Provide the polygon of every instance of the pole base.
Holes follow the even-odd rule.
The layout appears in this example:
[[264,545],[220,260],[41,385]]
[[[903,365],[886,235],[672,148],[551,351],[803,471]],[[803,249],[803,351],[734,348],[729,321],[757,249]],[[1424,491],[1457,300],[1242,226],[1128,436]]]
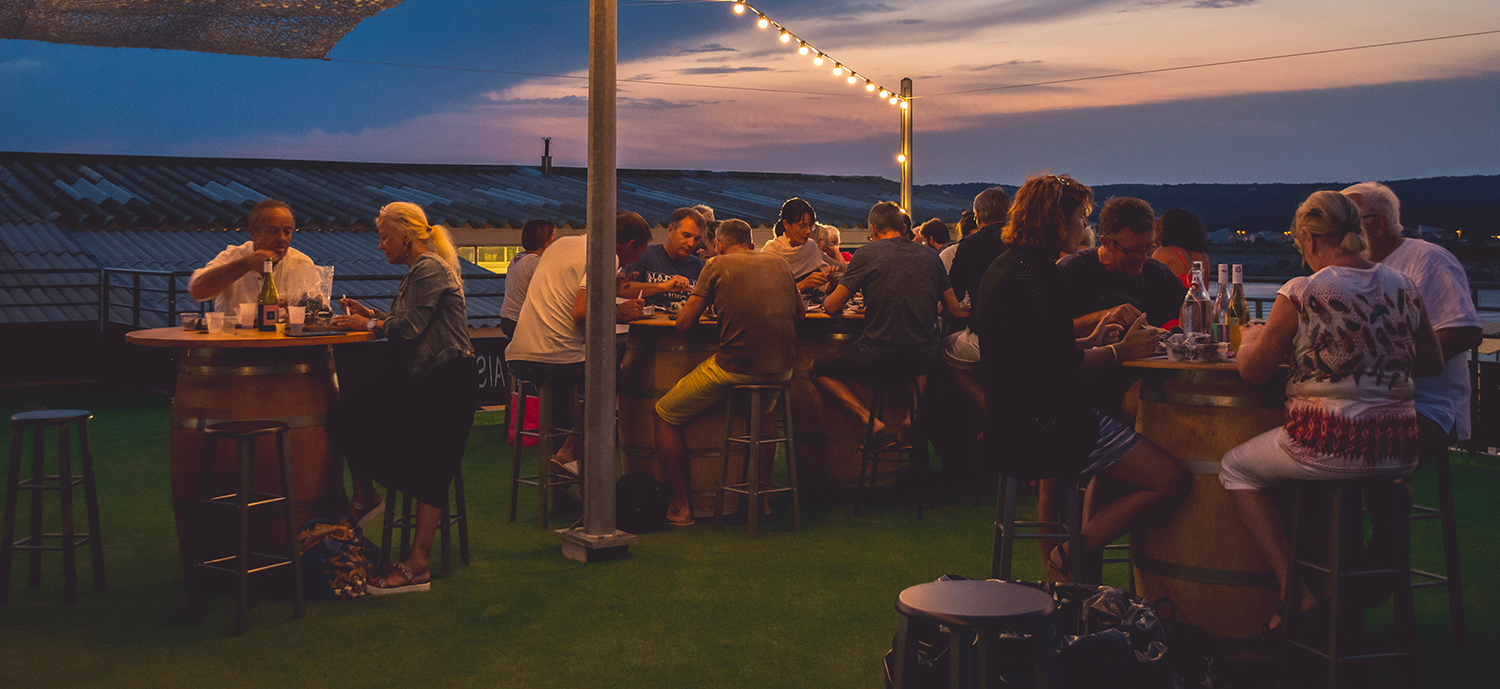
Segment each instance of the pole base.
[[629,557],[629,547],[638,542],[638,536],[617,530],[613,534],[600,536],[588,535],[580,528],[556,529],[561,538],[561,549],[564,557],[585,563],[610,560],[624,559]]

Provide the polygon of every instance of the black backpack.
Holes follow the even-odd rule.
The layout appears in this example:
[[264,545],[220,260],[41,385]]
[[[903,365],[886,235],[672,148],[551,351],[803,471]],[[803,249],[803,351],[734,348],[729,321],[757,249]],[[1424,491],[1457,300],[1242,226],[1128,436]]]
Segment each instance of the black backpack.
[[665,528],[667,511],[672,492],[662,483],[647,473],[629,473],[618,480],[616,488],[616,525],[619,530],[634,534],[653,532]]

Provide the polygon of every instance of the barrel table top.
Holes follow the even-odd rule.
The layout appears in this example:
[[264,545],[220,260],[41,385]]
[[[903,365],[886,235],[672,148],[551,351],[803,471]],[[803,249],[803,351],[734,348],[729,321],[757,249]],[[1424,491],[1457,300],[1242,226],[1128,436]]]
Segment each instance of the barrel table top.
[[169,348],[206,348],[210,349],[227,348],[272,348],[318,346],[361,342],[377,339],[374,332],[352,332],[315,336],[293,337],[276,332],[264,332],[248,329],[237,329],[229,334],[210,333],[206,331],[187,331],[177,326],[133,331],[126,333],[126,341],[134,345]]
[[[660,312],[652,316],[628,322],[632,326],[669,327],[675,327],[675,316]],[[825,321],[838,320],[863,320],[864,312],[850,313],[837,317],[819,312],[809,312],[804,315],[804,320],[821,320]],[[700,325],[717,325],[717,320],[710,319],[705,316],[700,318]]]
[[1237,371],[1237,365],[1234,361],[1212,362],[1198,362],[1170,361],[1164,356],[1158,356],[1122,362],[1121,366],[1129,368],[1180,370],[1227,371]]

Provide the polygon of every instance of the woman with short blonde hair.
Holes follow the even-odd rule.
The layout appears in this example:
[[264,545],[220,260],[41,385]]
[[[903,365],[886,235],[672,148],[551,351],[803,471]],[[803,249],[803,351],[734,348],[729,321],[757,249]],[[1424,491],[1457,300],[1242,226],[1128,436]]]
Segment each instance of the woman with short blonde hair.
[[373,481],[399,491],[418,502],[416,532],[409,555],[366,583],[368,592],[375,595],[426,590],[430,587],[430,553],[437,527],[447,507],[450,485],[459,470],[477,402],[476,361],[467,329],[466,303],[457,255],[445,228],[429,225],[425,214],[417,204],[398,202],[383,206],[376,221],[380,248],[390,263],[409,266],[388,311],[373,310],[349,298],[341,301],[347,313],[334,319],[334,325],[352,330],[370,330],[387,338],[401,367],[388,372],[384,394],[340,403],[330,415],[335,440],[348,461],[354,481],[354,499],[350,510],[360,526],[385,508]]

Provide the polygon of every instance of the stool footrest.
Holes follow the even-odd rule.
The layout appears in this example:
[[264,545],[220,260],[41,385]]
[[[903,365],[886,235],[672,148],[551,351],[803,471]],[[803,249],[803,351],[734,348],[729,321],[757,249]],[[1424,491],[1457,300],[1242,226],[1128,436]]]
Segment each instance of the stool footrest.
[[[748,436],[732,436],[727,438],[725,442],[748,445],[753,444]],[[784,443],[789,441],[790,438],[784,437],[764,438],[759,439],[759,444],[763,445],[767,444]]]
[[[292,564],[292,559],[285,557],[254,552],[250,553],[248,573],[254,574],[283,566],[288,566]],[[237,554],[198,563],[194,566],[204,569],[234,574],[238,574],[238,569],[235,565],[238,559]]]
[[[1410,570],[1398,569],[1383,569],[1360,570],[1344,572],[1340,576],[1347,577],[1386,575],[1408,574]],[[1295,564],[1326,574],[1331,574],[1331,568],[1325,565],[1319,564],[1321,562],[1326,562],[1326,560],[1306,560],[1298,559]]]
[[[762,495],[784,492],[789,492],[793,489],[788,486],[775,485],[771,484],[762,484],[762,487],[757,490],[757,494]],[[750,491],[747,483],[741,483],[724,486],[723,489],[726,492],[745,495],[749,495]]]
[[[1414,657],[1414,653],[1403,651],[1385,651],[1378,652],[1341,655],[1337,660],[1341,662],[1370,660],[1388,658]],[[1326,650],[1297,640],[1288,640],[1289,645],[1303,650],[1326,659],[1331,657]]]
[[1449,580],[1448,576],[1413,568],[1408,571],[1412,576],[1421,577],[1427,579],[1427,581],[1417,582],[1412,583],[1412,588],[1422,588],[1426,587],[1446,585]]
[[[35,551],[52,551],[59,552],[69,548],[76,548],[92,540],[92,534],[86,533],[74,533],[72,546],[61,542],[57,545],[48,545],[32,544],[33,537],[29,536],[13,541],[12,550]],[[61,540],[65,539],[65,535],[60,533],[43,533],[37,538],[46,539],[56,539]]]
[[[581,478],[567,476],[560,474],[551,474],[550,487],[559,487],[576,484],[581,484]],[[533,475],[531,476],[524,476],[514,479],[516,483],[535,486],[539,484],[539,476]]]
[[[286,500],[285,495],[251,492],[248,507],[255,508],[281,503]],[[229,507],[238,507],[238,493],[231,493],[226,495],[215,496],[201,502],[202,504]]]
[[50,490],[60,490],[66,487],[80,486],[86,482],[84,477],[80,476],[70,477],[70,481],[65,484],[58,475],[48,475],[38,479],[32,478],[19,481],[16,485],[17,490],[43,491]]

